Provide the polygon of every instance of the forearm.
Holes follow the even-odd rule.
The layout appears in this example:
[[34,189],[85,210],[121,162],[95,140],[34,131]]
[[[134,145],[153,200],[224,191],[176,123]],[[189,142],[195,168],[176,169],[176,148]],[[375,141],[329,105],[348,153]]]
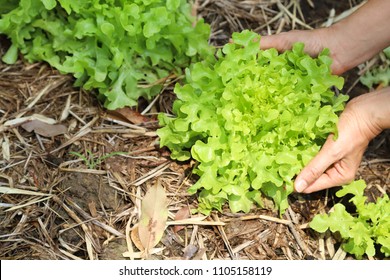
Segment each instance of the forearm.
[[371,58],[376,54],[385,48],[390,45],[390,31],[389,27],[390,19],[390,0],[369,0],[368,2],[350,16],[331,27],[329,31],[335,36],[342,51],[336,54],[336,58],[339,62],[346,70],[350,69]]

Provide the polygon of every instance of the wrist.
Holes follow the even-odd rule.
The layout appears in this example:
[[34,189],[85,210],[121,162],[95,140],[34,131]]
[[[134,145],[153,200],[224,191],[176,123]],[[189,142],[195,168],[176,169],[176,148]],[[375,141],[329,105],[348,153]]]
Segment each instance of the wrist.
[[377,127],[382,131],[390,128],[390,87],[387,87],[372,93],[375,98],[377,99],[376,104],[377,102],[377,108],[373,110],[375,111],[373,114],[374,118],[374,121]]
[[356,35],[353,30],[350,29],[346,23],[341,22],[324,29],[324,34],[325,42],[329,42],[329,48],[331,52],[331,56],[333,60],[334,66],[334,74],[341,74],[355,67],[374,56],[378,51],[365,42],[361,37]]
[[332,59],[332,70],[333,74],[339,75],[349,70],[363,62],[364,62],[364,58],[362,58],[361,51],[361,43],[356,42],[355,38],[352,35],[348,34],[348,30],[341,24],[339,23],[326,28],[318,29],[318,35],[321,39],[322,45],[330,50],[330,55]]
[[361,132],[365,137],[367,141],[370,141],[384,130],[390,128],[390,86],[381,90],[377,91],[370,92],[366,94],[361,95],[353,99],[348,103],[345,111],[353,112],[359,122],[360,122]]
[[326,28],[327,32],[325,43],[329,42],[331,51],[341,73],[334,74],[340,74],[368,60],[385,48],[390,45],[390,34],[386,23],[390,15],[390,1],[382,0],[370,0],[351,15],[330,27]]

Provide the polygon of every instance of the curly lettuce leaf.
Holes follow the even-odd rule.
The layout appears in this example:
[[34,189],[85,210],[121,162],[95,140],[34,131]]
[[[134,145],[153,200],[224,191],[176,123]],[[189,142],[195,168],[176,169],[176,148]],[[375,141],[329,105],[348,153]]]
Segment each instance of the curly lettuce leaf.
[[334,211],[328,214],[316,215],[310,223],[310,227],[318,232],[324,233],[328,230],[332,232],[339,232],[344,242],[342,246],[345,251],[355,255],[359,260],[365,254],[368,256],[373,256],[376,254],[375,245],[379,245],[381,251],[386,257],[390,256],[390,200],[386,194],[375,202],[366,203],[367,197],[363,195],[366,185],[363,180],[359,180],[345,186],[335,194],[339,197],[343,197],[348,194],[353,196],[349,201],[355,205],[357,212],[355,216],[348,213],[344,205],[338,203],[334,205]]
[[200,163],[193,172],[199,176],[198,182],[189,189],[191,194],[200,191],[199,200],[199,210],[207,215],[213,209],[221,209],[227,201],[233,212],[248,212],[254,204],[261,204],[261,194],[272,198],[282,214],[288,206],[287,196],[293,191],[293,180],[296,175],[319,150],[329,133],[336,133],[336,124],[338,120],[338,113],[342,110],[347,97],[343,95],[336,96],[330,87],[342,88],[344,79],[331,74],[329,52],[325,50],[315,59],[303,52],[304,47],[302,43],[295,44],[292,50],[279,54],[275,49],[259,50],[260,36],[254,32],[244,31],[233,35],[233,43],[225,45],[217,54],[217,61],[203,61],[195,64],[187,70],[187,83],[183,85],[176,85],[175,89],[178,99],[172,107],[176,117],[171,117],[161,114],[159,118],[162,128],[158,130],[160,145],[170,148],[172,159],[183,160],[194,159]]
[[380,84],[385,87],[389,85],[390,83],[390,47],[385,48],[383,52],[385,58],[382,64],[368,71],[362,76],[360,77],[360,81],[361,83],[369,88],[373,88],[374,85],[378,85]]

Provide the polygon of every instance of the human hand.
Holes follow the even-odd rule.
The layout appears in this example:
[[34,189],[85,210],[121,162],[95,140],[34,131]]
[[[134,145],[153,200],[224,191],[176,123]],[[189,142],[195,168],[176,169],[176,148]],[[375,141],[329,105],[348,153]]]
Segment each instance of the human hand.
[[297,177],[295,181],[295,189],[297,192],[310,193],[332,187],[346,184],[354,180],[356,173],[361,161],[363,154],[367,147],[370,140],[380,133],[384,129],[390,127],[390,88],[385,88],[383,90],[362,95],[355,98],[350,101],[343,112],[340,116],[338,124],[338,137],[334,140],[334,135],[330,135],[320,151],[301,172]]
[[[320,152],[313,159],[301,172],[297,177],[295,181],[295,190],[298,192],[309,193],[335,186],[346,184],[353,180],[362,158],[364,152],[367,147],[369,142],[375,135],[370,130],[370,125],[366,124],[368,117],[364,115],[364,108],[360,108],[362,104],[358,99],[349,102],[344,111],[340,117],[338,125],[338,136],[336,140],[333,134],[328,137]],[[260,44],[261,48],[265,49],[273,47],[282,52],[291,48],[293,44],[298,41],[305,43],[305,51],[312,56],[317,56],[326,46],[330,49],[333,62],[331,68],[333,73],[339,74],[345,71],[345,67],[338,60],[336,54],[342,52],[339,45],[333,42],[334,36],[329,36],[330,29],[319,29],[308,31],[292,31],[275,35],[262,37]]]
[[387,23],[390,15],[390,1],[380,0],[371,0],[366,3],[351,15],[330,27],[312,30],[300,31],[291,31],[269,36],[263,36],[260,42],[260,48],[265,49],[274,47],[280,51],[284,51],[291,48],[294,42],[301,42],[305,43],[305,51],[311,55],[316,56],[325,48],[330,49],[330,55],[333,60],[331,67],[333,73],[338,75],[366,61],[385,48],[390,45],[390,34]]
[[[347,183],[353,180],[362,158],[364,152],[370,141],[383,130],[390,127],[390,86],[378,92],[369,93],[365,95],[357,97],[349,102],[340,117],[338,125],[338,135],[337,139],[330,135],[319,153],[301,172],[295,180],[295,191],[308,193]],[[345,19],[327,28],[305,31],[292,31],[269,36],[263,36],[260,42],[260,48],[265,49],[273,47],[280,51],[290,50],[294,42],[303,42],[305,46],[305,51],[315,57],[325,48],[330,49],[330,55],[333,60],[331,67],[332,73],[338,75],[352,68],[369,59],[386,47],[390,45],[390,35],[386,23],[390,14],[390,1],[380,0],[371,0]]]
[[305,52],[314,57],[318,55],[324,48],[330,48],[330,55],[333,61],[331,68],[333,74],[340,74],[347,70],[341,59],[338,58],[343,56],[343,51],[341,45],[337,41],[337,36],[332,35],[333,31],[330,29],[325,29],[307,30],[295,30],[274,35],[261,37],[260,48],[264,49],[275,48],[280,52],[282,52],[291,49],[295,42],[303,42],[305,45]]

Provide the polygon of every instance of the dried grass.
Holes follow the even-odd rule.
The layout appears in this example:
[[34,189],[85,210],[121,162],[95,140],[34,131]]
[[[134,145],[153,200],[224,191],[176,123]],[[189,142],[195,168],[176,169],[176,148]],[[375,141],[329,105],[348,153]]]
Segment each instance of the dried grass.
[[[139,124],[132,124],[125,120],[119,119],[100,107],[92,93],[72,87],[72,78],[61,75],[44,63],[28,64],[20,60],[14,65],[0,65],[0,259],[122,259],[124,251],[127,258],[140,257],[134,252],[130,234],[131,230],[137,222],[141,198],[150,185],[158,178],[168,194],[170,219],[159,249],[150,257],[160,259],[334,259],[351,258],[340,251],[338,242],[331,237],[314,234],[307,226],[307,222],[317,213],[326,209],[334,200],[333,191],[304,196],[295,194],[291,196],[290,208],[282,218],[272,209],[254,209],[248,214],[232,214],[226,207],[221,214],[216,212],[209,217],[192,216],[182,221],[174,221],[175,212],[185,207],[197,208],[196,196],[189,196],[185,190],[196,180],[191,176],[192,162],[179,163],[170,160],[168,151],[159,147],[155,132],[157,125],[155,111],[169,112],[173,99],[172,84],[167,86],[163,94],[147,105],[140,104],[139,110],[145,112],[149,121]],[[197,14],[210,23],[213,33],[211,40],[213,44],[222,45],[228,41],[232,32],[248,28],[264,34],[269,34],[297,28],[314,28],[327,21],[327,17],[316,21],[303,17],[317,5],[317,1],[247,0],[199,0]],[[358,174],[369,182],[368,190],[373,198],[385,192],[389,193],[390,169],[388,133],[374,141]],[[17,121],[34,114],[40,114],[67,126],[67,134],[48,138],[24,130]],[[126,154],[109,157],[91,169],[85,161],[71,154],[72,150],[86,156],[92,154],[96,164],[98,159],[112,152],[126,152]],[[185,227],[176,233],[172,228],[178,225]],[[9,120],[17,120],[12,125],[5,125]]]

